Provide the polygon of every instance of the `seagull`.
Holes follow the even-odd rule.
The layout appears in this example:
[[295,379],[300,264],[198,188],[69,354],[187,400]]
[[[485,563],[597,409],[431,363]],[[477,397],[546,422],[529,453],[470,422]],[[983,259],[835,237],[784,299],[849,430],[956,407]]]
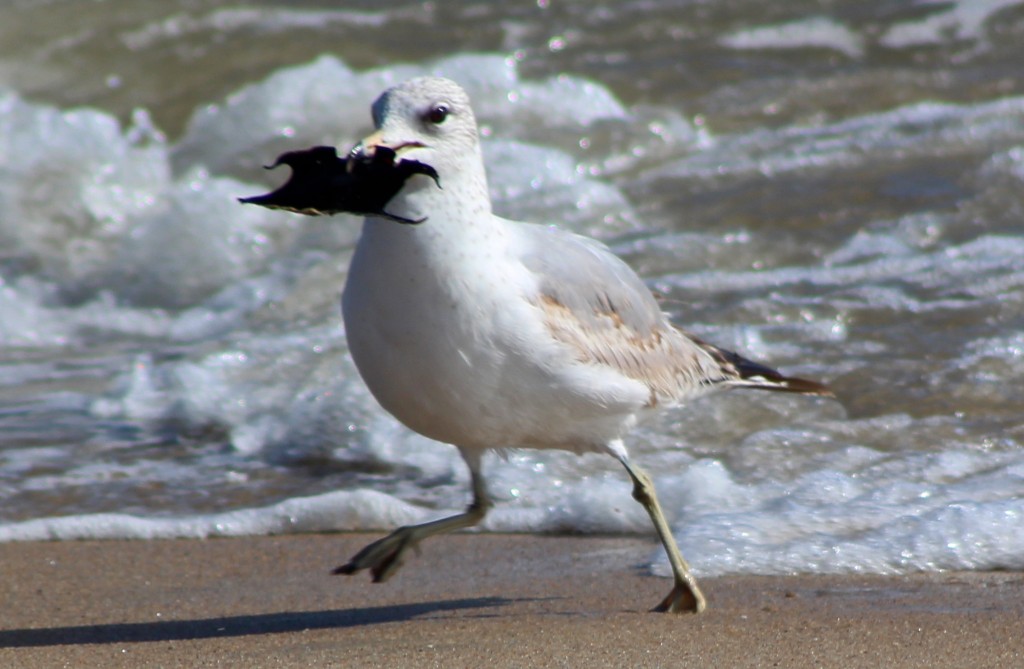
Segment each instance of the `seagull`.
[[371,107],[376,131],[356,145],[353,155],[385,150],[430,167],[437,175],[412,174],[388,204],[388,215],[367,215],[355,248],[342,297],[343,318],[350,353],[363,380],[380,405],[414,432],[457,447],[470,472],[472,501],[462,514],[401,528],[367,546],[333,573],[351,574],[367,569],[375,582],[385,581],[399,569],[407,553],[428,537],[477,525],[493,505],[481,470],[485,451],[524,448],[606,453],[620,461],[633,484],[632,495],[646,511],[668,556],[674,579],[673,589],[653,610],[668,612],[701,612],[707,603],[678,547],[658,501],[652,479],[630,459],[623,439],[640,421],[717,389],[747,388],[831,396],[824,384],[788,376],[695,337],[672,324],[640,277],[602,243],[558,228],[507,220],[492,211],[477,125],[468,95],[455,81],[421,76],[384,91]]

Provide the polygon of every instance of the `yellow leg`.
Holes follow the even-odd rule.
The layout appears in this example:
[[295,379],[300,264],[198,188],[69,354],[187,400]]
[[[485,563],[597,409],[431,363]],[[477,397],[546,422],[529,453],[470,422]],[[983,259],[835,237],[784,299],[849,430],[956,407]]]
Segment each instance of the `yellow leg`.
[[647,474],[624,459],[620,459],[634,483],[633,496],[646,510],[666,551],[672,569],[675,582],[672,590],[653,611],[678,613],[685,612],[701,613],[706,607],[706,601],[680,552],[657,499],[653,483]]
[[400,527],[388,535],[366,546],[347,563],[333,570],[333,574],[352,574],[363,569],[369,569],[375,582],[384,582],[401,568],[403,557],[410,548],[416,550],[420,542],[429,537],[473,526],[481,521],[492,504],[487,494],[479,466],[479,457],[468,456],[464,453],[471,472],[473,492],[473,501],[464,513],[417,525]]

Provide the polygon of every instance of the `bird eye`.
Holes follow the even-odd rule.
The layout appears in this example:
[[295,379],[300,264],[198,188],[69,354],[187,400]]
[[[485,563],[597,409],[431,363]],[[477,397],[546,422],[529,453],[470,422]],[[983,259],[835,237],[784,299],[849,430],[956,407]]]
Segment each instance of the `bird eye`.
[[431,123],[436,125],[440,125],[446,120],[450,113],[450,109],[447,104],[439,103],[431,107],[426,116],[427,120]]

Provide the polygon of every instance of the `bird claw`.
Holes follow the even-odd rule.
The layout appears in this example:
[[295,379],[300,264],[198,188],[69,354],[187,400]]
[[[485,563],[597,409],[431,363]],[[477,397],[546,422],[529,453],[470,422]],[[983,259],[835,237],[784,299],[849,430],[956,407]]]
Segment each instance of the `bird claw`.
[[698,589],[693,589],[684,583],[676,583],[672,590],[652,611],[657,612],[680,613],[701,613],[706,607],[705,599]]
[[418,541],[412,527],[403,527],[380,539],[366,546],[347,563],[334,569],[331,573],[349,575],[364,569],[369,569],[372,576],[373,582],[384,582],[394,574],[403,564],[402,557],[407,549],[412,548],[418,556],[419,552]]

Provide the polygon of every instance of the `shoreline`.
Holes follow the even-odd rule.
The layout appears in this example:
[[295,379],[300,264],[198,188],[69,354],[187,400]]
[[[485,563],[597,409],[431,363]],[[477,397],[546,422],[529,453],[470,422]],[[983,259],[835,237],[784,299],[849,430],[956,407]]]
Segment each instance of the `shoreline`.
[[297,666],[585,666],[860,667],[1024,667],[1024,572],[967,572],[900,575],[726,576],[699,580],[710,604],[704,615],[667,615],[647,612],[671,587],[670,579],[651,576],[642,565],[657,547],[652,539],[615,537],[460,534],[431,539],[387,584],[372,584],[367,573],[335,577],[328,573],[379,534],[349,533],[193,540],[42,542],[0,543],[0,665],[21,667],[82,666]]

